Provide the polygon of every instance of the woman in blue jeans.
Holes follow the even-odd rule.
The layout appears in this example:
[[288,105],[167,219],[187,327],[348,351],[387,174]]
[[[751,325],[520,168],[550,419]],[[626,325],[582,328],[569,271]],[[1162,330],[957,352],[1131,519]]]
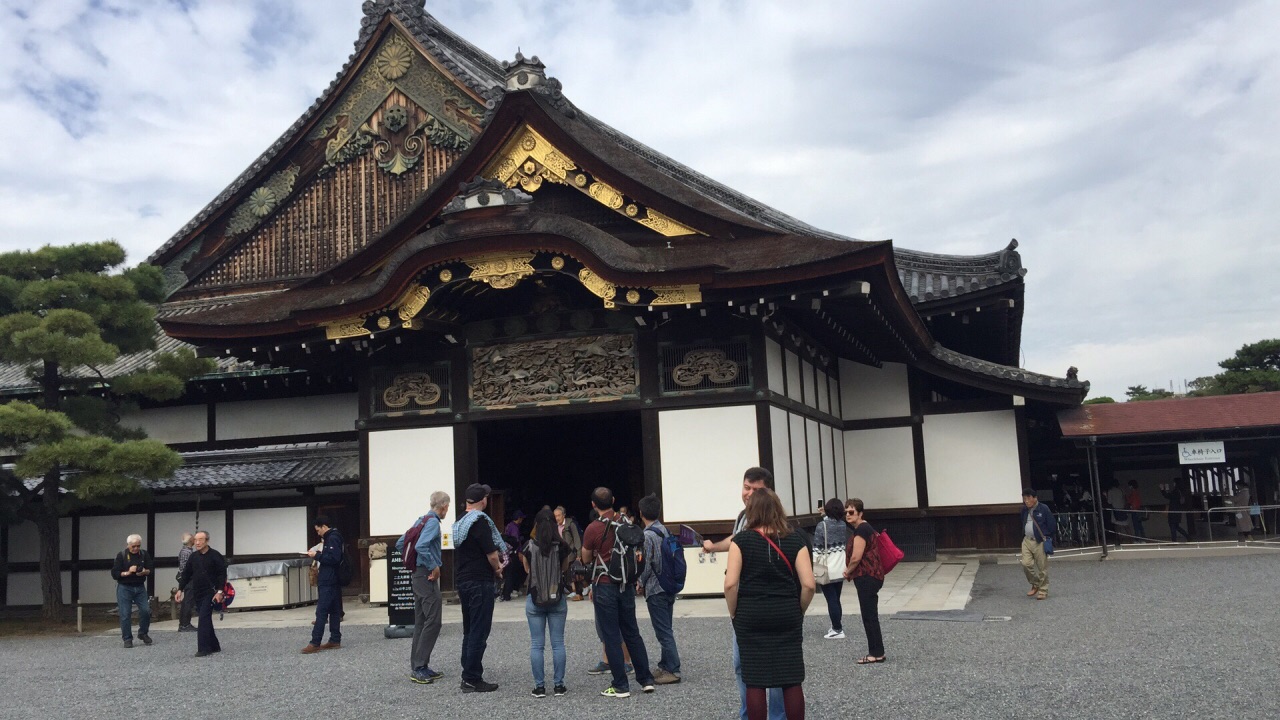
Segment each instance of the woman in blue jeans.
[[[848,528],[845,522],[843,500],[832,498],[825,503],[823,509],[825,515],[813,532],[814,547],[818,554],[815,564],[822,561],[821,556],[828,552],[837,552],[841,561],[839,565],[844,566],[845,547],[848,539]],[[824,639],[844,639],[841,594],[845,579],[839,573],[828,576],[826,583],[818,585],[827,603],[830,620],[830,630],[825,634]]]
[[[566,663],[564,633],[567,616],[567,601],[564,579],[573,559],[573,553],[561,539],[553,512],[543,509],[535,517],[533,539],[526,543],[520,558],[530,582],[526,602],[526,612],[531,638],[530,660],[535,686],[531,694],[536,698],[546,698],[545,669],[545,646],[548,629],[553,653],[554,683],[554,694],[558,696],[567,692],[564,682]],[[548,585],[544,592],[540,585]]]

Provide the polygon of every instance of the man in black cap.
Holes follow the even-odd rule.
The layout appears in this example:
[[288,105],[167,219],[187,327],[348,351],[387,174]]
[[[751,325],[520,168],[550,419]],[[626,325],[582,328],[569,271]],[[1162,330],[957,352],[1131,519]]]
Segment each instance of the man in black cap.
[[495,582],[503,578],[499,550],[504,545],[496,525],[486,513],[491,488],[487,485],[473,484],[465,490],[466,512],[453,526],[453,542],[455,549],[455,585],[461,604],[463,624],[461,688],[464,693],[495,691],[499,685],[483,680],[483,657],[491,627],[495,601]]

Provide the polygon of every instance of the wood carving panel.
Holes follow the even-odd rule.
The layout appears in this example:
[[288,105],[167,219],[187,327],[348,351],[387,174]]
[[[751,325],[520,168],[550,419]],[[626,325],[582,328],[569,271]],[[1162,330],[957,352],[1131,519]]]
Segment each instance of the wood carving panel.
[[637,364],[633,335],[596,335],[583,337],[540,340],[479,347],[472,349],[472,373],[471,402],[474,407],[503,407],[571,400],[608,399],[635,396],[637,392]]

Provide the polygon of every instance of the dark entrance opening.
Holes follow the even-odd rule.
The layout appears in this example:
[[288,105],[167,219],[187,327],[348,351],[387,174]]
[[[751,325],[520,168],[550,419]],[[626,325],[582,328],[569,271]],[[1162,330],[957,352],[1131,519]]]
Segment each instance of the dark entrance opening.
[[590,494],[598,485],[610,488],[617,498],[615,507],[628,506],[633,512],[644,488],[641,423],[639,411],[546,416],[515,420],[484,421],[476,424],[479,479],[502,495],[501,510],[504,517],[494,517],[500,528],[520,509],[528,516],[521,526],[526,535],[532,527],[532,516],[545,505],[553,508],[560,504],[585,529],[590,510]]

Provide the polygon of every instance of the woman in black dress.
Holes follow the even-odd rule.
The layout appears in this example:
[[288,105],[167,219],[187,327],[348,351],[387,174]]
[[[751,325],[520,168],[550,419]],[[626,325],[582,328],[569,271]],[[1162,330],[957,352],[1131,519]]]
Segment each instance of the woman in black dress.
[[861,617],[867,637],[869,654],[857,660],[857,664],[882,663],[886,660],[878,614],[878,593],[883,586],[884,575],[881,564],[875,529],[863,518],[864,506],[862,500],[853,497],[846,502],[846,521],[854,526],[847,547],[845,579],[854,582],[858,595]]
[[767,715],[766,688],[782,687],[786,715],[791,720],[804,720],[804,699],[802,686],[805,676],[802,642],[804,614],[816,591],[810,555],[803,536],[791,526],[778,496],[767,488],[753,493],[746,503],[746,528],[732,538],[725,582],[725,596],[740,651],[743,683],[747,686],[747,711],[749,720],[764,720]]

